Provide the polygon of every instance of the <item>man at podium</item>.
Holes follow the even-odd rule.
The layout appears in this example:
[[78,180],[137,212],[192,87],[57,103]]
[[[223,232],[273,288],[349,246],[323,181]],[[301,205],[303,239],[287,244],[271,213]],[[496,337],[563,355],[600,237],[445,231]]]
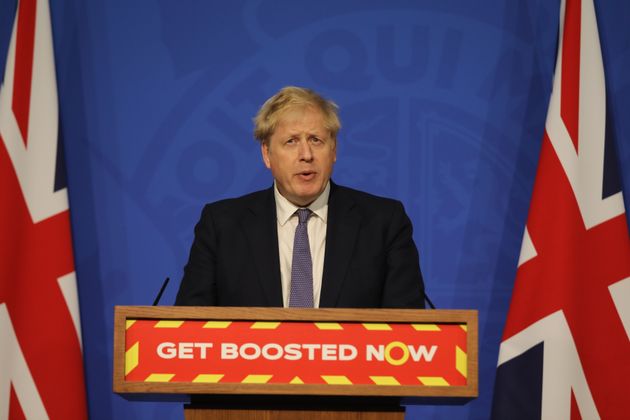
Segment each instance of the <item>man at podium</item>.
[[424,308],[424,288],[417,249],[412,237],[412,225],[400,202],[337,185],[331,179],[336,156],[337,134],[341,126],[335,103],[307,88],[285,87],[263,104],[255,118],[254,136],[260,144],[263,161],[275,180],[272,187],[237,198],[224,200],[205,205],[195,229],[195,236],[176,300],[176,305],[215,306],[389,308]]

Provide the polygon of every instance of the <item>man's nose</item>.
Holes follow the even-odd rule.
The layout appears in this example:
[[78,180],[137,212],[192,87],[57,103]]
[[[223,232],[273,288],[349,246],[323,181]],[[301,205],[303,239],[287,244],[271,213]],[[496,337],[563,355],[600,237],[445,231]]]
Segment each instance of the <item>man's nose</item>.
[[299,142],[299,149],[298,151],[300,160],[305,161],[311,161],[313,157],[312,151],[311,149],[311,145],[307,139],[303,139],[305,140]]

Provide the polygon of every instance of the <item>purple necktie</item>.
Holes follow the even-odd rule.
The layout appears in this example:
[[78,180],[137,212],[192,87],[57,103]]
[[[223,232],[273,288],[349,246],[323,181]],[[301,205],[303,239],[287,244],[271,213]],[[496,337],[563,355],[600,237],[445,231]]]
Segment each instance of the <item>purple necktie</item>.
[[295,232],[292,261],[289,307],[306,307],[310,308],[314,307],[313,298],[312,260],[310,250],[307,226],[309,218],[312,212],[306,208],[301,208],[297,210],[299,222]]

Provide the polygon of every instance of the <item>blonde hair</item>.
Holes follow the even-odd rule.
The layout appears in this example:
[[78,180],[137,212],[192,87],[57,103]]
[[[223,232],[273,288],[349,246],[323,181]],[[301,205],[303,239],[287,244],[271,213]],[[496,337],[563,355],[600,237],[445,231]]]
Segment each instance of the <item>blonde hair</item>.
[[288,110],[293,108],[314,107],[322,112],[324,119],[324,126],[329,132],[333,140],[336,141],[336,137],[341,125],[338,115],[338,107],[333,101],[326,99],[316,92],[310,89],[291,86],[287,86],[282,89],[264,103],[253,120],[254,122],[254,136],[256,140],[263,144],[267,144],[270,138],[273,134],[283,113]]

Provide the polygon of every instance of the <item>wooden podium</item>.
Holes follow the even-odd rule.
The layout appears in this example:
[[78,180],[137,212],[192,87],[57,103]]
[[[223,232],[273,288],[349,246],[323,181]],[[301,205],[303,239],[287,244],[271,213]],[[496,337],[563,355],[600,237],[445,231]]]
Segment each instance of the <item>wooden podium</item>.
[[232,308],[220,307],[115,307],[113,390],[127,399],[140,399],[192,400],[184,409],[186,419],[242,419],[404,419],[404,408],[400,406],[400,397],[410,397],[433,403],[461,403],[478,396],[477,311],[467,310],[337,309]]

